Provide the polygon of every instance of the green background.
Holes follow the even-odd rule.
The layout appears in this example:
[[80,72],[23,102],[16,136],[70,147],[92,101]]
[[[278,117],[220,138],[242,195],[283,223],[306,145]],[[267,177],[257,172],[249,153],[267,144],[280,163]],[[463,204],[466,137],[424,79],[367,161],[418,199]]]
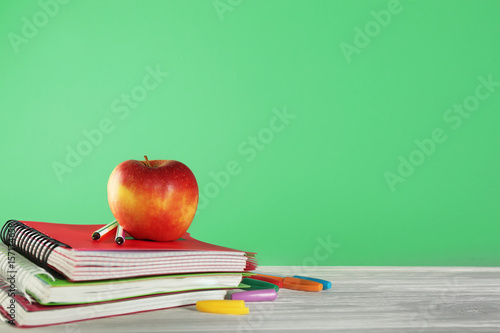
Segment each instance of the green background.
[[[189,231],[198,239],[259,253],[261,265],[498,265],[500,256],[499,190],[500,150],[500,87],[496,87],[460,125],[443,119],[448,109],[474,95],[480,77],[500,82],[498,1],[402,1],[383,27],[373,18],[392,5],[390,1],[226,1],[83,1],[73,1],[55,6],[52,0],[32,1],[3,0],[0,5],[0,55],[1,169],[0,220],[14,219],[71,223],[107,223],[113,219],[107,202],[106,183],[114,166],[127,159],[177,159],[188,165],[197,177],[201,191],[208,200],[198,212]],[[414,141],[427,139],[440,127],[447,137],[407,178],[391,187],[386,179],[386,172],[398,173],[399,157],[409,158],[418,148]],[[57,177],[53,162],[65,164],[68,147],[75,150],[86,138],[82,131],[96,129],[104,118],[112,121],[112,128],[71,171]],[[112,103],[141,86],[144,78],[155,67],[170,74],[126,115],[114,112]],[[225,187],[216,184],[210,174],[224,171],[229,161],[237,161],[241,170]],[[270,139],[269,125],[275,110],[285,110],[295,117]],[[252,155],[243,152],[260,133],[265,143]],[[346,57],[341,45],[356,45],[363,47]],[[371,29],[368,42],[356,29]],[[23,26],[38,21],[36,33]],[[45,2],[53,16],[40,13]],[[336,243],[326,248],[321,244]]]

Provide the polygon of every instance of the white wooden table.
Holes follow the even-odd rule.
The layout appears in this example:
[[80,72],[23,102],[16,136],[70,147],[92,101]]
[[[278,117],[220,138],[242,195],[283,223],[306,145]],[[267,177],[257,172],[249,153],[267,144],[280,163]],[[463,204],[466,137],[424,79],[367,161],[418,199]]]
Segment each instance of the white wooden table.
[[[332,281],[334,287],[327,291],[311,293],[281,289],[277,300],[273,302],[247,303],[251,314],[242,316],[209,314],[199,312],[192,306],[81,322],[25,330],[29,332],[73,333],[96,332],[246,332],[453,332],[500,332],[500,268],[446,267],[283,267],[260,267],[260,271],[290,273],[318,277]],[[19,332],[19,329],[0,323],[0,332]]]

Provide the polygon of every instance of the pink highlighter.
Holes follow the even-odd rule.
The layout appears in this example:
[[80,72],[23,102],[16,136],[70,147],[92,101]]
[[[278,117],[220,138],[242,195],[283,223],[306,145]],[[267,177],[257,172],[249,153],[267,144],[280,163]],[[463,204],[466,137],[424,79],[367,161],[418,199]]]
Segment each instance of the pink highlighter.
[[277,297],[277,292],[273,289],[258,289],[260,290],[255,290],[239,292],[233,293],[231,296],[232,300],[243,300],[247,302],[274,301]]

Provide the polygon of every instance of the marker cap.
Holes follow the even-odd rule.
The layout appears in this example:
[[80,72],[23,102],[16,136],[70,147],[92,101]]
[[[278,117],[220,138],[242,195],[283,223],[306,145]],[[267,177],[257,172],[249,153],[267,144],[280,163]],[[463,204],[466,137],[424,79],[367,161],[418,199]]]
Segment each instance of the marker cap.
[[196,308],[198,311],[210,313],[223,314],[235,314],[240,315],[249,313],[249,308],[245,306],[245,302],[242,300],[207,300],[203,301],[198,301],[196,304]]
[[241,282],[250,286],[249,288],[245,288],[245,290],[252,290],[269,289],[273,289],[277,292],[279,291],[279,287],[277,285],[267,282],[259,280],[248,278],[243,278]]

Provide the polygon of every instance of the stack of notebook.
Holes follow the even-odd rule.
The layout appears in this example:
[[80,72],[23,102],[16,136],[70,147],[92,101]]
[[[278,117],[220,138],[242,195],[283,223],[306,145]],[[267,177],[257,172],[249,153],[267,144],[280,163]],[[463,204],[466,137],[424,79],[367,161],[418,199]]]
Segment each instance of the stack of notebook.
[[0,236],[4,244],[0,244],[0,312],[10,322],[23,327],[49,325],[174,307],[193,304],[198,301],[223,299],[228,289],[242,287],[241,281],[246,272],[256,268],[255,254],[201,242],[186,234],[180,240],[169,242],[157,242],[129,239],[122,245],[117,245],[112,237],[104,237],[98,241],[93,241],[90,236],[101,225],[74,225],[10,220],[3,226]]

